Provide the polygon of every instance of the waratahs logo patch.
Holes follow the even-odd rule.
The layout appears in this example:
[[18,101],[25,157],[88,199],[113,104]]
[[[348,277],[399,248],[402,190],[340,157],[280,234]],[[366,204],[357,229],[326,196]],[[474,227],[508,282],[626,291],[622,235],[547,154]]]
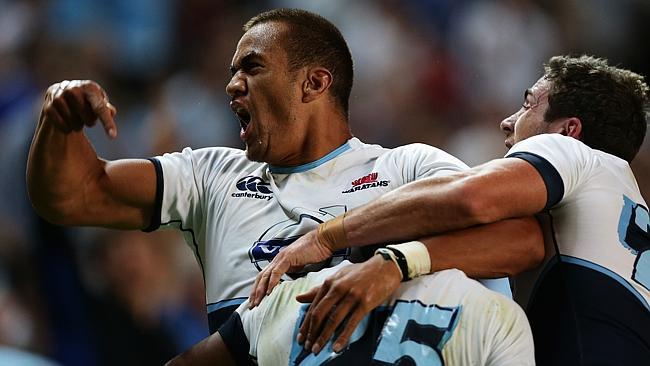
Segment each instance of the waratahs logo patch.
[[258,199],[270,201],[273,197],[269,183],[265,182],[261,177],[253,176],[247,176],[237,181],[236,187],[239,192],[232,193],[231,197],[241,198],[239,197]]
[[[346,206],[332,206],[323,208],[316,212],[298,208],[293,211],[302,211],[294,214],[297,219],[291,219],[280,222],[272,226],[263,233],[253,244],[249,250],[249,257],[257,269],[261,271],[281,250],[289,245],[308,232],[316,228],[319,224],[346,212]],[[291,278],[299,277],[310,271],[314,271],[324,267],[332,266],[337,264],[348,257],[348,249],[335,252],[331,258],[323,263],[305,268],[305,272],[298,274],[290,274]]]
[[380,187],[387,187],[391,181],[387,180],[379,180],[378,177],[379,176],[377,172],[374,172],[354,180],[351,183],[351,187],[343,191],[344,194],[351,193],[371,188]]

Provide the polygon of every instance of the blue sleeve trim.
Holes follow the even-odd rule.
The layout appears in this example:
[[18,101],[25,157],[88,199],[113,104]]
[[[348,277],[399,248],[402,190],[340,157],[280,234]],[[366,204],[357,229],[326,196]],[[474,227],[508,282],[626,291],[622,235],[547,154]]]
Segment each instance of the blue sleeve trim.
[[561,201],[564,194],[564,186],[562,178],[553,165],[544,158],[533,153],[527,152],[515,152],[505,157],[519,158],[528,162],[539,172],[545,184],[547,191],[547,201],[544,209],[548,210]]
[[248,297],[241,297],[237,298],[223,300],[212,304],[208,304],[207,308],[208,316],[208,322],[210,334],[212,334],[218,330],[229,318],[235,311],[239,305],[243,303]]
[[148,158],[148,160],[153,163],[155,169],[156,175],[156,190],[154,208],[149,226],[141,231],[147,232],[151,232],[156,230],[160,227],[161,221],[161,214],[164,185],[163,174],[162,167],[160,161],[156,158]]
[[227,347],[233,359],[237,365],[254,365],[249,354],[250,344],[248,339],[244,331],[241,319],[238,313],[233,313],[231,317],[220,327],[218,331]]

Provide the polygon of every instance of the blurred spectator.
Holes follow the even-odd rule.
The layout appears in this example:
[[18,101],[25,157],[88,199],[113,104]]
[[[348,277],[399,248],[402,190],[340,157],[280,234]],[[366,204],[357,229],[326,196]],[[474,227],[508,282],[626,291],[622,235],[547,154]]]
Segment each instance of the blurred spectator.
[[128,364],[137,365],[162,364],[178,353],[207,336],[207,323],[203,306],[196,307],[196,295],[187,291],[203,291],[196,286],[196,281],[203,281],[195,265],[190,272],[179,259],[177,249],[184,247],[176,233],[164,232],[149,235],[138,232],[126,232],[98,230],[100,240],[89,243],[91,247],[86,256],[82,256],[82,268],[91,291],[92,305],[90,312],[91,322],[101,331],[96,347],[103,365]]
[[31,352],[44,353],[48,351],[48,345],[45,314],[40,292],[37,270],[25,237],[13,227],[7,224],[9,220],[0,220],[0,345],[27,350]]

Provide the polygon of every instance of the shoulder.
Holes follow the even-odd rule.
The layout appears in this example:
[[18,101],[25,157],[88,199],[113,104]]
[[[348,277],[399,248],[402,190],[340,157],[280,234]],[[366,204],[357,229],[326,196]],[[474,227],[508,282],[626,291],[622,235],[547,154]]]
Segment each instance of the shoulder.
[[389,154],[396,158],[407,159],[413,159],[423,161],[434,161],[442,163],[446,163],[459,166],[463,168],[467,168],[467,165],[459,159],[440,148],[422,143],[410,143],[412,144],[402,145],[390,150]]
[[205,170],[210,171],[226,169],[232,167],[238,170],[246,170],[247,167],[259,167],[263,163],[253,162],[247,158],[245,151],[238,149],[223,147],[213,147],[194,149],[188,147],[179,152],[166,153],[160,156],[153,158],[160,161],[164,167],[170,168],[173,167],[184,167],[199,171]]
[[541,165],[548,165],[560,170],[580,170],[587,169],[592,166],[598,160],[598,156],[605,153],[593,149],[576,139],[558,134],[542,134],[529,138],[514,145],[506,155],[506,157],[514,157],[526,160],[536,166]]
[[507,152],[506,157],[519,152],[526,152],[540,155],[541,156],[566,156],[566,154],[574,155],[578,154],[582,155],[591,154],[595,151],[586,145],[580,140],[570,137],[555,133],[550,133],[533,136],[517,143]]

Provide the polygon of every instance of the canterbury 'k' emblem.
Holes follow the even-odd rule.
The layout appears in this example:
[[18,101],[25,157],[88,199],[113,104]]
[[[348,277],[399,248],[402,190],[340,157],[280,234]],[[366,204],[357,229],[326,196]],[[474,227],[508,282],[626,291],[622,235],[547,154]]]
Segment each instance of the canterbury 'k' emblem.
[[259,199],[264,200],[268,200],[272,199],[272,192],[269,183],[265,182],[262,178],[255,176],[247,176],[237,181],[235,186],[240,192],[232,193],[231,197],[241,197]]

